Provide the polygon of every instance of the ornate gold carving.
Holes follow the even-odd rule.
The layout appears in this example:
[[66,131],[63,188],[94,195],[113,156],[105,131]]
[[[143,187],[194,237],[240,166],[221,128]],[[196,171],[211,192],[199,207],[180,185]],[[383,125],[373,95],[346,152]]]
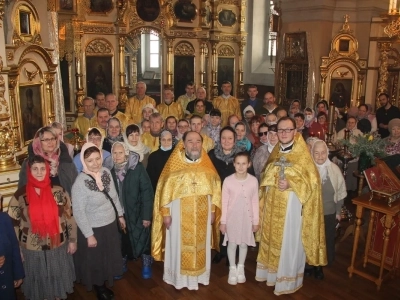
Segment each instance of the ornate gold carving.
[[38,34],[34,36],[31,42],[31,43],[39,45],[42,45],[42,41],[41,36],[42,35]]
[[39,75],[39,69],[37,69],[34,71],[29,71],[25,68],[27,67],[24,67],[25,74],[29,82],[30,82],[35,78],[38,73]]
[[18,47],[23,45],[25,44],[25,40],[24,42],[15,30],[13,34],[12,43],[13,45]]
[[13,51],[8,51],[7,54],[7,60],[13,60],[14,59],[14,55]]
[[[392,43],[388,42],[381,42],[383,43],[378,43],[378,48],[380,51],[380,61],[381,63],[379,69],[379,77],[377,91],[377,95],[388,91],[388,80],[389,76],[388,67],[388,59],[389,53],[392,49]],[[376,101],[376,108],[380,107],[380,103],[377,98]]]
[[85,33],[89,33],[106,34],[115,34],[116,32],[115,28],[113,24],[110,24],[106,26],[95,23],[87,23],[89,24],[84,24],[81,26],[81,30]]
[[55,12],[56,10],[56,0],[47,0],[47,11],[50,11]]
[[[4,14],[5,12],[4,10],[5,0],[0,0],[0,21],[4,20],[3,19]],[[0,29],[2,27],[1,23],[0,25]]]
[[219,3],[220,4],[234,5],[239,6],[241,2],[240,0],[220,0]]
[[348,23],[350,17],[347,14],[343,16],[344,22],[343,26],[342,24],[342,29],[338,32],[342,33],[346,33],[351,34],[353,32],[350,28],[350,25]]
[[230,57],[235,56],[235,51],[231,46],[227,45],[221,45],[218,50],[218,56],[226,57]]
[[174,50],[174,54],[178,56],[195,56],[195,50],[191,43],[186,42],[182,42],[177,45],[176,46]]
[[85,52],[90,55],[91,54],[112,54],[112,47],[110,43],[104,39],[96,39],[92,41],[87,45]]
[[117,16],[117,21],[120,26],[122,26],[126,25],[126,22],[124,20],[124,15],[128,5],[128,1],[124,0],[117,0],[117,11],[118,9]]
[[52,62],[52,59],[49,53],[43,48],[39,46],[35,45],[31,45],[24,49],[24,50],[21,54],[19,60],[18,65],[20,65],[23,59],[28,53],[32,52],[36,53],[41,56],[50,70],[53,70],[58,66]]
[[134,12],[131,13],[129,17],[129,27],[132,28],[142,25],[145,23],[138,15],[136,11],[136,8],[134,8]]
[[55,78],[55,72],[46,72],[44,75],[44,81],[46,85],[46,98],[49,104],[48,109],[48,122],[51,123],[55,121],[54,103],[53,90],[53,85]]
[[189,31],[171,31],[170,34],[170,36],[173,36],[179,38],[196,38],[198,36],[197,32]]

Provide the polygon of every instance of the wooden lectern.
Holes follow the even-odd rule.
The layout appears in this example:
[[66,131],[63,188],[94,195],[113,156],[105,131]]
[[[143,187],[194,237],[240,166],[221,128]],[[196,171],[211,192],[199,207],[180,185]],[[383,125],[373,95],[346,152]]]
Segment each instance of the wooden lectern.
[[[356,211],[356,225],[351,264],[348,269],[349,277],[354,273],[359,275],[376,283],[378,291],[380,288],[383,280],[388,276],[393,277],[399,275],[400,261],[400,202],[397,196],[400,192],[400,155],[396,155],[386,158],[377,160],[377,166],[363,172],[370,186],[371,192],[353,199],[352,202],[357,206]],[[356,263],[357,250],[360,234],[361,221],[364,209],[370,209],[371,213],[369,222],[365,248],[363,256],[360,262],[364,268],[370,263],[379,266],[379,275],[376,277],[362,270]]]

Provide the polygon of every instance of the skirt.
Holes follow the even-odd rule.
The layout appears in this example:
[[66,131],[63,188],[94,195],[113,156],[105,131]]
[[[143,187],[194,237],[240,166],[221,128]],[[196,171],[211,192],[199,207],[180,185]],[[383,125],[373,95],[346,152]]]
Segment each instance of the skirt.
[[38,251],[21,248],[24,258],[24,262],[23,263],[26,276],[21,287],[26,299],[35,300],[52,299],[56,298],[67,299],[67,293],[73,293],[73,283],[75,280],[75,273],[73,259],[72,255],[67,253],[68,247],[68,241],[58,248],[50,250]]
[[78,249],[74,256],[76,275],[77,281],[83,283],[88,291],[92,290],[93,285],[103,285],[106,280],[109,286],[113,286],[113,277],[115,276],[122,275],[122,260],[120,235],[118,231],[116,221],[115,221],[103,227],[93,228],[94,235],[97,241],[97,246],[89,248],[86,239],[78,227]]

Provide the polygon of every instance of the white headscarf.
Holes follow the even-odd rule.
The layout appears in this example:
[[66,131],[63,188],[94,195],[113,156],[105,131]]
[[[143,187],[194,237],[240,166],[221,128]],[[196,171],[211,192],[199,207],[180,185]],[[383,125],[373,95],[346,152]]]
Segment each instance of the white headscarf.
[[[318,140],[314,142],[311,152],[313,160],[316,165],[319,172],[322,184],[326,181],[328,174],[328,168],[332,162],[328,159],[329,150],[325,142],[321,140]],[[327,157],[324,163],[320,165],[314,159],[314,155],[313,155],[315,147],[318,144],[322,144],[325,146],[327,153]]]
[[132,146],[129,142],[128,138],[126,135],[126,129],[123,133],[123,139],[126,146],[129,150],[138,154],[139,154],[139,161],[142,162],[145,154],[149,153],[150,151],[150,150],[147,146],[142,143],[141,139],[141,135],[139,132],[139,138],[138,142],[136,146]]

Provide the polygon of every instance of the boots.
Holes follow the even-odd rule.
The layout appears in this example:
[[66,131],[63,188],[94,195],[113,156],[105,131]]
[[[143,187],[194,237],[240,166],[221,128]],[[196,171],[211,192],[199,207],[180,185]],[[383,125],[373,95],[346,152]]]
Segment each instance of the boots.
[[142,257],[142,278],[145,279],[150,279],[152,276],[152,271],[151,266],[153,262],[153,258],[149,255],[143,254]]
[[246,282],[246,278],[244,272],[244,265],[242,265],[238,264],[237,267],[237,281],[238,283],[242,283]]
[[104,283],[103,285],[99,286],[98,285],[94,285],[94,289],[96,293],[97,299],[100,300],[110,300],[114,299],[114,294],[112,290],[107,288]]
[[228,283],[231,285],[236,285],[238,281],[237,272],[236,266],[230,266],[229,269]]
[[324,279],[323,267],[321,266],[314,266],[314,276],[316,279],[320,279],[320,280]]

